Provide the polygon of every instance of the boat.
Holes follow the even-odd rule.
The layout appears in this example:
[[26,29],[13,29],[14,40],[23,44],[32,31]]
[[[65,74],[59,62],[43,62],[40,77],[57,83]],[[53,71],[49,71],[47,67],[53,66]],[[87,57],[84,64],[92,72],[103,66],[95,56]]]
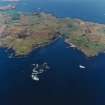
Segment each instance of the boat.
[[44,69],[39,69],[39,72],[38,73],[40,74],[44,72]]
[[39,77],[35,74],[32,74],[31,76],[33,80],[38,81],[39,81]]
[[82,65],[79,65],[80,68],[85,69],[86,67]]
[[39,64],[36,64],[36,69],[40,68],[39,67]]
[[31,64],[34,66],[32,70],[31,78],[34,80],[39,81],[39,79],[38,75],[43,73],[45,71],[49,69],[50,69],[50,68],[46,62],[44,62],[44,63],[40,65],[38,64]]
[[70,43],[70,47],[75,48],[76,46],[72,43]]
[[35,68],[32,70],[34,74],[38,74],[38,72]]
[[43,68],[47,69],[46,70],[50,69],[50,68],[46,62],[44,63],[43,64]]

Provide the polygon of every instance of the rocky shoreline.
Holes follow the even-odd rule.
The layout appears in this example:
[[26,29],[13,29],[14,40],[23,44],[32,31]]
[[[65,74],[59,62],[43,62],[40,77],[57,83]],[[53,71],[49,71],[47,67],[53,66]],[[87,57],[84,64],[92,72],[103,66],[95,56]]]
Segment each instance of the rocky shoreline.
[[14,50],[16,54],[16,56],[20,55],[26,55],[30,53],[34,49],[36,49],[40,47],[48,45],[53,42],[60,37],[62,37],[65,41],[66,44],[67,42],[70,46],[71,47],[75,48],[75,47],[83,52],[87,57],[95,56],[99,53],[105,51],[105,34],[104,29],[105,31],[105,25],[96,23],[88,22],[83,21],[78,19],[74,19],[68,18],[69,19],[63,18],[65,19],[58,18],[54,16],[51,14],[43,12],[34,14],[35,13],[29,14],[25,14],[23,13],[19,14],[16,10],[16,13],[10,14],[0,14],[0,23],[0,47],[4,47],[9,48]]

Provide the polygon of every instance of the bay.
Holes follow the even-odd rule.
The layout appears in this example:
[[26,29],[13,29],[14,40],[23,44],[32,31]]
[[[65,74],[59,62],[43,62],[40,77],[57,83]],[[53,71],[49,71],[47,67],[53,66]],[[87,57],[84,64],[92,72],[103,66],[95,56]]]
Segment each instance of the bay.
[[[6,49],[0,49],[0,100],[0,105],[53,105],[67,105],[65,104],[72,105],[105,105],[105,54],[100,54],[97,56],[92,58],[88,58],[80,51],[76,49],[70,48],[68,48],[68,45],[64,43],[64,39],[59,39],[54,43],[48,46],[35,50],[27,56],[23,58],[8,58],[8,52],[5,52]],[[19,11],[28,11],[32,12],[37,11],[42,11],[49,12],[57,16],[58,17],[64,17],[79,18],[88,21],[96,22],[101,23],[105,23],[105,15],[104,17],[105,8],[104,10],[105,5],[102,0],[101,2],[96,1],[92,2],[90,1],[82,2],[84,1],[78,2],[73,1],[71,2],[56,2],[58,1],[52,2],[46,2],[30,0],[31,1],[23,1],[19,3],[18,2],[17,9]],[[32,64],[34,63],[38,63],[40,64],[44,62],[48,62],[48,65],[49,63],[51,69],[40,75],[40,81],[36,82],[31,79],[32,68],[33,68]],[[86,68],[82,70],[79,66],[80,64],[84,65]]]

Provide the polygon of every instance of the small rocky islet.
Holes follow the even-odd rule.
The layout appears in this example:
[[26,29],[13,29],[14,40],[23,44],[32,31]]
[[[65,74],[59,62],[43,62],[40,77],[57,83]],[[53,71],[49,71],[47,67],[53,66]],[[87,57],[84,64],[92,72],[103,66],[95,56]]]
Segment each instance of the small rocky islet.
[[105,50],[105,25],[103,24],[96,23],[84,21],[79,19],[65,18],[59,18],[49,13],[41,12],[27,13],[19,12],[15,10],[14,10],[7,11],[0,11],[0,47],[4,48],[13,49],[15,52],[16,56],[26,55],[30,53],[33,49],[41,47],[49,44],[55,40],[60,37],[64,38],[65,42],[69,44],[70,45],[74,46],[80,50],[87,56],[89,57],[98,55],[100,52],[104,52]]

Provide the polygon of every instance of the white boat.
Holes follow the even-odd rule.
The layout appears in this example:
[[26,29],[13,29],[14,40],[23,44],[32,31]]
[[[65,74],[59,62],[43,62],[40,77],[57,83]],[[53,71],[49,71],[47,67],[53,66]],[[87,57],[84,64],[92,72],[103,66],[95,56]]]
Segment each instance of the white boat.
[[46,62],[44,63],[43,64],[43,68],[47,69],[48,71],[50,68]]
[[36,64],[36,67],[34,68],[38,69],[39,68],[39,64]]
[[32,70],[31,78],[36,81],[39,81],[39,79],[38,75],[43,73],[45,71],[49,69],[50,69],[50,68],[46,62],[44,62],[44,63],[40,65],[38,64],[31,64],[34,66]]
[[32,74],[31,76],[33,80],[38,81],[39,81],[39,77],[36,75]]
[[36,68],[33,68],[32,72],[33,70],[33,74],[34,73],[38,74],[38,70],[37,72]]
[[80,68],[85,69],[86,67],[82,65],[79,65]]

